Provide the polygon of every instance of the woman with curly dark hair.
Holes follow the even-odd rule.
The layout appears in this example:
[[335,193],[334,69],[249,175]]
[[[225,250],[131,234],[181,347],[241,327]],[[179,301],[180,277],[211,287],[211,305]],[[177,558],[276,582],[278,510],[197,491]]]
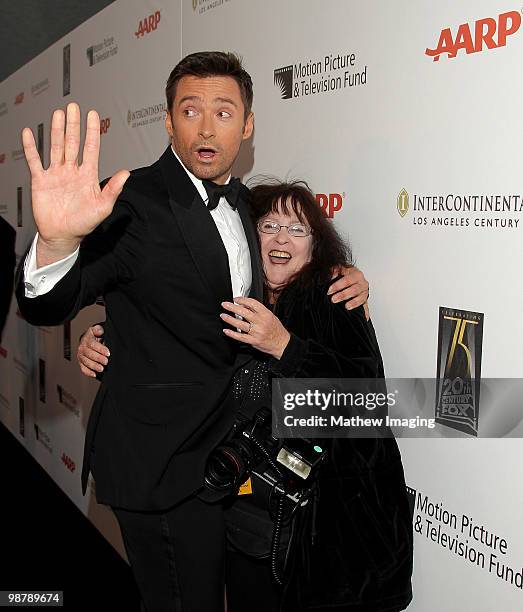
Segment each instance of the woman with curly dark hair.
[[[394,438],[357,439],[336,438],[322,441],[328,455],[319,475],[319,496],[313,517],[300,521],[290,549],[283,588],[274,584],[268,553],[270,536],[259,513],[244,532],[245,516],[254,505],[251,496],[239,496],[227,512],[229,540],[227,591],[229,612],[282,610],[286,612],[336,610],[367,612],[394,612],[404,609],[411,600],[412,528],[400,454]],[[383,364],[374,330],[362,307],[347,311],[342,304],[333,304],[327,295],[333,268],[350,263],[350,251],[331,223],[322,213],[306,183],[296,182],[262,184],[253,188],[251,206],[257,225],[265,278],[266,304],[247,298],[235,298],[234,303],[224,302],[222,320],[229,325],[223,332],[231,338],[250,345],[260,353],[251,364],[237,373],[234,390],[246,413],[250,406],[270,405],[271,380],[275,377],[320,378],[384,378]],[[252,538],[257,529],[260,547]]]

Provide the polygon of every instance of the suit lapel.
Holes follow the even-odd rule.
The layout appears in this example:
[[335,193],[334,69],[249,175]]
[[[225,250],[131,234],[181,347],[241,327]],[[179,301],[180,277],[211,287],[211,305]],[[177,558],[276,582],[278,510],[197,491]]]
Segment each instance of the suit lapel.
[[202,199],[185,171],[172,152],[170,145],[159,160],[163,177],[169,192],[169,203],[172,211],[178,223],[188,249],[203,280],[213,295],[219,302],[232,300],[232,291],[227,253],[217,228]]

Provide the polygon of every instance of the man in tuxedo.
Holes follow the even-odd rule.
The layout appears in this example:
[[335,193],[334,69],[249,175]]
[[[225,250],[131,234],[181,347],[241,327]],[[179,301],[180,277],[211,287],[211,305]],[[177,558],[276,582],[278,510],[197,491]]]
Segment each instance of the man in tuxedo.
[[[247,350],[226,337],[220,317],[221,303],[243,295],[262,300],[263,282],[256,234],[248,212],[248,190],[229,174],[242,142],[252,136],[252,81],[236,56],[227,53],[205,52],[190,55],[181,60],[168,78],[166,127],[172,142],[160,159],[149,167],[117,173],[100,187],[98,183],[99,117],[93,110],[88,113],[82,165],[78,165],[81,114],[76,103],[55,112],[52,117],[50,167],[43,170],[30,129],[22,131],[25,154],[31,171],[33,212],[38,231],[18,277],[17,296],[22,314],[31,324],[60,325],[103,294],[106,306],[105,338],[112,353],[87,426],[81,484],[85,495],[89,470],[95,478],[97,501],[112,506],[119,522],[126,549],[146,611],[222,612],[223,606],[225,539],[222,506],[205,503],[198,497],[208,453],[228,434],[235,416],[228,398],[233,373],[250,357]],[[366,294],[366,282],[356,273],[357,283],[349,291]]]

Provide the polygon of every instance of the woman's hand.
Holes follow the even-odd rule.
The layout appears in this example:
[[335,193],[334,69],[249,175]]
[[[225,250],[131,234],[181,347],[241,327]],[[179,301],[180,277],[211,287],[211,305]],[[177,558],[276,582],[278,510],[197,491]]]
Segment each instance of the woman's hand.
[[104,366],[108,364],[108,359],[110,352],[108,348],[102,344],[99,339],[104,333],[104,328],[100,325],[89,327],[82,337],[77,352],[77,357],[81,371],[85,375],[91,377],[95,377],[97,372],[103,372]]
[[[222,307],[234,314],[223,313],[220,316],[223,321],[230,324],[234,328],[242,330],[243,334],[228,328],[223,330],[227,336],[244,343],[249,344],[258,350],[280,359],[290,339],[290,334],[275,315],[261,303],[255,299],[243,297],[235,297],[233,302],[222,302]],[[243,320],[236,318],[233,314],[241,315]]]

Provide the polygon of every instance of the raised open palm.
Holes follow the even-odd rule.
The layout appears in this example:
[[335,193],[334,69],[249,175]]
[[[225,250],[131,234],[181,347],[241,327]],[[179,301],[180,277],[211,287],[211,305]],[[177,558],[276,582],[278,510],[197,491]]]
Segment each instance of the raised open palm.
[[62,110],[55,110],[52,117],[51,132],[50,163],[48,170],[44,170],[36,148],[33,133],[29,128],[23,128],[22,138],[25,155],[30,169],[33,213],[39,234],[39,239],[48,246],[61,245],[63,250],[74,250],[83,237],[92,232],[111,212],[129,174],[127,170],[119,170],[101,190],[99,186],[98,167],[100,140],[100,120],[96,111],[89,111],[87,118],[87,125],[82,164],[77,163],[80,145],[80,110],[78,104],[72,103],[67,105],[67,114]]

